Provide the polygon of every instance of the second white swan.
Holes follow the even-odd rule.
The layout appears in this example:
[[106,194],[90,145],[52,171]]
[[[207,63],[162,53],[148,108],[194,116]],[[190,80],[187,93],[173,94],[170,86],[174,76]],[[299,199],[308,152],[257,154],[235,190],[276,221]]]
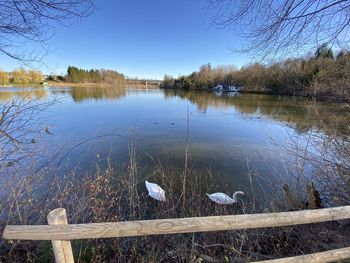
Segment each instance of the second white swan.
[[210,194],[206,194],[209,198],[212,201],[218,204],[225,205],[232,204],[237,202],[237,195],[242,194],[240,195],[244,195],[244,192],[240,191],[236,191],[233,195],[232,198],[226,194],[218,192],[216,193]]

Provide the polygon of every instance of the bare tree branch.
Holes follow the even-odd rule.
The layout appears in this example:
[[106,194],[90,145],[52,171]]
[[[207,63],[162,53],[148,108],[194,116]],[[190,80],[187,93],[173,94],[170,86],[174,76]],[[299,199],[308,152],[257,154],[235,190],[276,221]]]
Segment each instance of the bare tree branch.
[[270,0],[241,0],[237,1],[227,0],[209,0],[209,8],[214,10],[213,22],[219,28],[229,28],[235,31],[243,37],[248,40],[248,46],[241,47],[240,51],[250,52],[259,57],[264,58],[274,58],[297,53],[297,51],[307,51],[316,49],[316,47],[323,43],[336,47],[341,48],[347,47],[350,42],[349,36],[350,16],[350,0]]
[[[0,0],[0,51],[3,55],[8,56],[25,64],[41,61],[43,55],[41,51],[46,50],[47,42],[54,34],[54,28],[56,24],[63,25],[69,25],[71,18],[82,18],[86,17],[94,11],[95,7],[92,0]],[[29,43],[34,43],[40,46],[39,51],[34,48],[30,49],[26,49]]]

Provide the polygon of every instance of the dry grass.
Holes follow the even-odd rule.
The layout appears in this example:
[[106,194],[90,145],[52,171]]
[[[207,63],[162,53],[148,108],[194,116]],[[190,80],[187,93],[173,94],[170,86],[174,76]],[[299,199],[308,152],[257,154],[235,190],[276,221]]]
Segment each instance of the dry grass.
[[[262,212],[263,208],[258,206],[252,210],[251,203],[259,203],[258,200],[242,200],[235,206],[218,206],[211,203],[204,194],[209,185],[211,174],[209,169],[206,175],[196,173],[188,158],[186,169],[186,185],[182,181],[184,177],[175,175],[176,169],[166,160],[153,159],[154,169],[151,180],[161,185],[166,190],[167,202],[160,203],[148,197],[141,176],[143,169],[139,164],[137,153],[137,140],[129,144],[129,164],[125,167],[113,168],[112,161],[109,157],[107,167],[101,168],[97,164],[95,170],[79,176],[73,171],[62,177],[54,176],[44,197],[38,198],[37,192],[46,182],[43,176],[38,175],[34,178],[27,178],[12,188],[11,195],[2,201],[2,227],[6,224],[46,224],[46,214],[52,209],[59,207],[66,207],[69,223],[125,221],[127,220],[197,216],[237,214],[256,212]],[[349,227],[334,222],[309,226],[301,226],[270,229],[231,231],[130,238],[121,238],[74,241],[73,246],[76,262],[220,262],[242,262],[308,253],[349,245],[346,236],[349,232]],[[4,262],[47,262],[53,259],[50,242],[16,241],[3,241],[1,245],[1,253],[0,260]],[[283,200],[279,203],[281,192],[272,197],[278,205],[278,210],[287,210]],[[275,207],[264,207],[270,211],[276,211]]]

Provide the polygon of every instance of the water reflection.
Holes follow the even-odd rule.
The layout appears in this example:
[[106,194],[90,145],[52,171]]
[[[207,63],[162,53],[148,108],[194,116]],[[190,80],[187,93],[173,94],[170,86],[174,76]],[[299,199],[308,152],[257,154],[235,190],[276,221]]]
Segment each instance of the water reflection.
[[[338,135],[346,136],[350,136],[350,129],[348,128],[349,114],[344,114],[340,104],[336,104],[315,102],[311,100],[291,97],[253,94],[243,94],[235,92],[222,93],[212,92],[202,92],[175,90],[167,90],[161,91],[157,89],[153,89],[145,91],[144,89],[126,89],[125,86],[108,86],[104,87],[52,87],[48,88],[40,87],[4,87],[0,89],[0,101],[4,103],[16,97],[28,101],[46,99],[51,95],[58,96],[69,96],[76,102],[80,102],[92,100],[98,101],[109,100],[116,100],[129,95],[136,96],[144,96],[146,91],[148,95],[159,95],[164,94],[165,99],[176,97],[189,101],[198,107],[198,110],[205,113],[210,106],[219,109],[228,109],[232,108],[243,114],[248,114],[258,118],[262,116],[284,122],[300,132],[306,132],[315,129],[327,133],[332,132]],[[332,130],[327,128],[332,126]]]
[[118,99],[126,95],[126,90],[124,86],[115,86],[111,87],[107,86],[105,87],[71,87],[73,88],[65,87],[61,88],[54,87],[50,89],[50,93],[58,95],[68,95],[72,97],[75,102],[78,102],[90,100],[97,100],[95,101],[104,100],[113,100]]
[[25,87],[27,88],[19,87],[0,87],[0,101],[4,103],[10,101],[14,98],[19,98],[28,101],[42,99],[46,99],[48,95],[48,90],[42,87]]
[[[189,142],[191,171],[216,190],[238,189],[249,192],[253,183],[255,188],[279,187],[293,176],[299,164],[293,157],[282,156],[279,146],[293,143],[292,138],[298,138],[297,152],[309,140],[307,132],[312,131],[315,135],[349,136],[349,115],[339,114],[338,104],[320,103],[288,97],[232,93],[186,92],[178,90],[152,90],[126,89],[122,87],[52,87],[33,91],[31,96],[35,98],[44,97],[61,99],[51,109],[44,127],[49,127],[52,134],[38,143],[48,143],[46,149],[54,151],[59,148],[63,155],[61,170],[63,174],[74,170],[82,176],[96,167],[96,162],[110,158],[117,167],[124,167],[128,163],[130,138],[137,139],[137,152],[141,169],[140,180],[160,176],[155,169],[156,165],[164,164],[179,177],[183,174],[187,137]],[[28,93],[28,89],[1,89],[0,95],[1,100],[9,100],[13,96],[21,97]],[[311,166],[303,165],[303,173],[312,173]],[[285,166],[285,161],[290,162],[290,171]],[[57,147],[52,147],[55,142]]]
[[[252,94],[223,93],[218,95],[217,93],[185,91],[179,90],[165,90],[164,94],[166,98],[174,97],[178,97],[189,100],[194,104],[198,106],[199,110],[206,112],[208,107],[214,107],[220,109],[226,109],[232,107],[241,113],[254,115],[256,117],[264,116],[276,120],[284,122],[292,126],[300,132],[306,132],[314,129],[323,131],[327,133],[331,131],[341,135],[350,135],[350,131],[348,127],[349,118],[349,114],[341,114],[341,110],[339,104],[317,102],[307,99],[279,96]],[[327,128],[332,126],[332,130]]]
[[108,86],[104,87],[32,87],[4,87],[0,88],[0,101],[7,102],[14,98],[21,98],[28,101],[42,99],[42,100],[46,99],[48,95],[61,96],[68,96],[72,98],[75,102],[79,102],[89,100],[113,100],[118,99],[126,95],[126,90],[124,86],[117,86],[111,87]]

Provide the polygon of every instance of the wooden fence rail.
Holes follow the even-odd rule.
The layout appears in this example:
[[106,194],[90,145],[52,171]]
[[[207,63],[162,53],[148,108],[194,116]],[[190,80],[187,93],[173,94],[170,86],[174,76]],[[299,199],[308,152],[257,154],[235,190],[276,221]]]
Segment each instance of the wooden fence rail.
[[[79,239],[125,237],[170,234],[231,230],[260,228],[286,226],[315,223],[346,219],[350,219],[350,206],[344,206],[342,207],[329,208],[314,210],[307,210],[292,212],[269,213],[203,217],[199,217],[172,219],[146,220],[140,221],[101,223],[77,224],[68,224],[65,209],[61,208],[56,209],[50,212],[48,216],[48,221],[49,225],[10,225],[6,226],[2,238],[9,239],[34,240],[51,240],[54,248],[56,262],[73,262],[73,255],[70,240]],[[337,250],[329,251],[299,257],[280,259],[283,262],[312,262],[311,259],[315,258],[319,259],[317,254],[320,254],[327,261],[312,261],[315,262],[328,262],[334,260],[346,258],[350,258],[350,247]]]

